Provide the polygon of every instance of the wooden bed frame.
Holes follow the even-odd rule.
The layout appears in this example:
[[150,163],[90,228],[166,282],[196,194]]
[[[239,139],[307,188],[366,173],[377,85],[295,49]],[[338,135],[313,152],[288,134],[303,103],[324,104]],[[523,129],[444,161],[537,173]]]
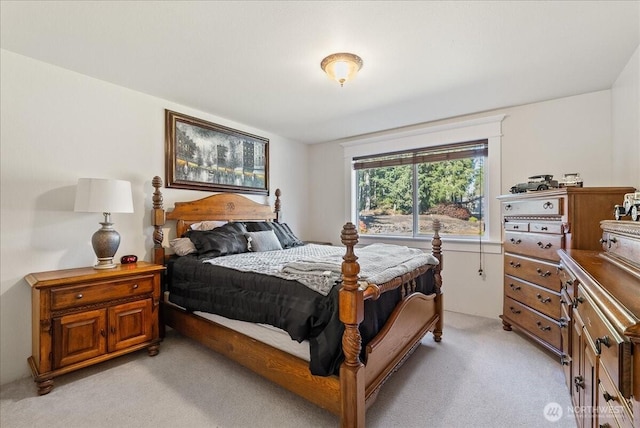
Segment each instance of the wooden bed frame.
[[[341,239],[346,248],[342,266],[343,284],[339,294],[339,316],[345,327],[342,343],[345,359],[340,368],[339,376],[314,376],[309,371],[308,362],[209,320],[190,313],[168,302],[161,303],[161,324],[168,326],[241,364],[268,379],[339,416],[343,427],[365,427],[365,409],[374,402],[381,387],[389,376],[397,370],[419,344],[426,333],[432,331],[436,343],[441,340],[443,321],[443,302],[440,290],[442,265],[441,242],[439,235],[440,224],[435,220],[432,253],[441,263],[432,268],[438,293],[429,295],[413,292],[416,277],[429,269],[425,266],[381,285],[358,286],[359,265],[353,250],[359,240],[355,226],[349,222],[342,228]],[[175,220],[177,237],[193,223],[205,220],[248,221],[253,220],[279,221],[280,213],[280,191],[276,189],[274,211],[270,206],[257,203],[241,195],[224,193],[189,202],[176,202],[173,210],[165,211],[163,206],[162,179],[156,176],[151,182],[154,188],[152,217],[153,231],[153,255],[155,263],[166,264],[167,256],[163,247],[163,228],[166,220]],[[358,327],[364,318],[364,300],[377,299],[381,294],[401,286],[403,297],[382,329],[366,347],[366,365],[360,360],[361,338]]]

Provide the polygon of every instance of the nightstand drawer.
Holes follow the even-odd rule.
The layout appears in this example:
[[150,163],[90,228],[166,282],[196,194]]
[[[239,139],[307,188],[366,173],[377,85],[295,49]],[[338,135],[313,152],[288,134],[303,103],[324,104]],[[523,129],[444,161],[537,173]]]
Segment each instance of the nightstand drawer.
[[512,254],[505,254],[504,259],[504,265],[505,273],[528,281],[555,291],[560,292],[562,285],[558,273],[557,265],[555,264]]
[[117,299],[131,297],[147,293],[152,293],[154,284],[152,275],[130,277],[124,280],[94,283],[83,285],[60,288],[55,289],[51,291],[51,310],[58,310],[82,306],[95,303]]
[[502,203],[502,214],[505,216],[540,215],[562,215],[563,211],[562,198],[544,198],[544,199],[525,201],[515,201]]
[[504,282],[504,294],[509,297],[537,310],[542,313],[557,320],[561,318],[561,311],[560,298],[559,294],[553,292],[547,289],[540,287],[521,281],[516,278],[505,275]]
[[531,256],[553,261],[559,261],[559,257],[557,250],[564,248],[564,235],[557,235],[532,233],[509,232],[508,230],[505,234],[504,248],[506,252],[511,252]]
[[504,314],[508,319],[535,336],[559,350],[561,347],[561,328],[560,323],[535,311],[520,303],[506,296],[504,298]]

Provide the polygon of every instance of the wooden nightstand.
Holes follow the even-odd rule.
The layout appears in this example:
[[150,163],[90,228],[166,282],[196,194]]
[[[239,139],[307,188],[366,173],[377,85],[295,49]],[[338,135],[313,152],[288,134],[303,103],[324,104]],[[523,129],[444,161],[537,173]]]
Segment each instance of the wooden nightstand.
[[106,270],[96,270],[91,267],[34,273],[25,276],[32,289],[32,354],[28,361],[40,395],[47,394],[53,387],[53,378],[127,353],[146,348],[151,357],[159,353],[159,310],[161,275],[165,267],[143,261]]

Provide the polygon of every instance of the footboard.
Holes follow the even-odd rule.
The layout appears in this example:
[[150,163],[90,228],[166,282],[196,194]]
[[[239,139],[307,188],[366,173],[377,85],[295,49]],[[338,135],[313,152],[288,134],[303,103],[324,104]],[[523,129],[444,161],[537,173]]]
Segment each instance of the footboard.
[[[436,290],[435,294],[427,295],[415,292],[415,278],[424,273],[428,269],[422,268],[382,285],[369,284],[363,287],[358,284],[359,265],[353,250],[358,241],[358,236],[354,224],[348,223],[343,227],[341,238],[346,250],[342,266],[343,286],[340,292],[340,319],[345,325],[342,344],[345,359],[340,369],[340,378],[342,394],[342,427],[363,427],[366,408],[374,402],[381,387],[389,376],[400,367],[418,345],[428,330],[433,332],[435,341],[440,342],[442,333],[443,311],[441,288],[441,273],[442,265],[441,242],[439,235],[440,223],[435,219],[432,252],[440,263],[436,266],[430,268]],[[364,318],[364,301],[368,299],[377,299],[381,294],[402,286],[403,300],[398,304],[382,330],[368,344],[366,350],[366,367],[360,359],[362,340],[358,327]]]

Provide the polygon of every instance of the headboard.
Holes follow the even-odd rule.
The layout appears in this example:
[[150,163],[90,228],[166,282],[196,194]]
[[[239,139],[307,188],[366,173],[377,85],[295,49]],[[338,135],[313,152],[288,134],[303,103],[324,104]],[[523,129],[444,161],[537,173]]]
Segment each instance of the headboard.
[[215,194],[198,200],[186,202],[176,202],[172,211],[165,211],[163,204],[163,197],[160,190],[163,184],[162,179],[156,175],[151,182],[155,189],[152,200],[153,200],[152,222],[154,229],[153,237],[154,247],[154,263],[165,264],[165,253],[162,243],[164,237],[162,228],[167,220],[176,220],[176,236],[180,236],[189,229],[191,224],[202,221],[279,221],[281,212],[280,189],[276,189],[274,208],[267,204],[261,204],[239,194],[225,193]]

